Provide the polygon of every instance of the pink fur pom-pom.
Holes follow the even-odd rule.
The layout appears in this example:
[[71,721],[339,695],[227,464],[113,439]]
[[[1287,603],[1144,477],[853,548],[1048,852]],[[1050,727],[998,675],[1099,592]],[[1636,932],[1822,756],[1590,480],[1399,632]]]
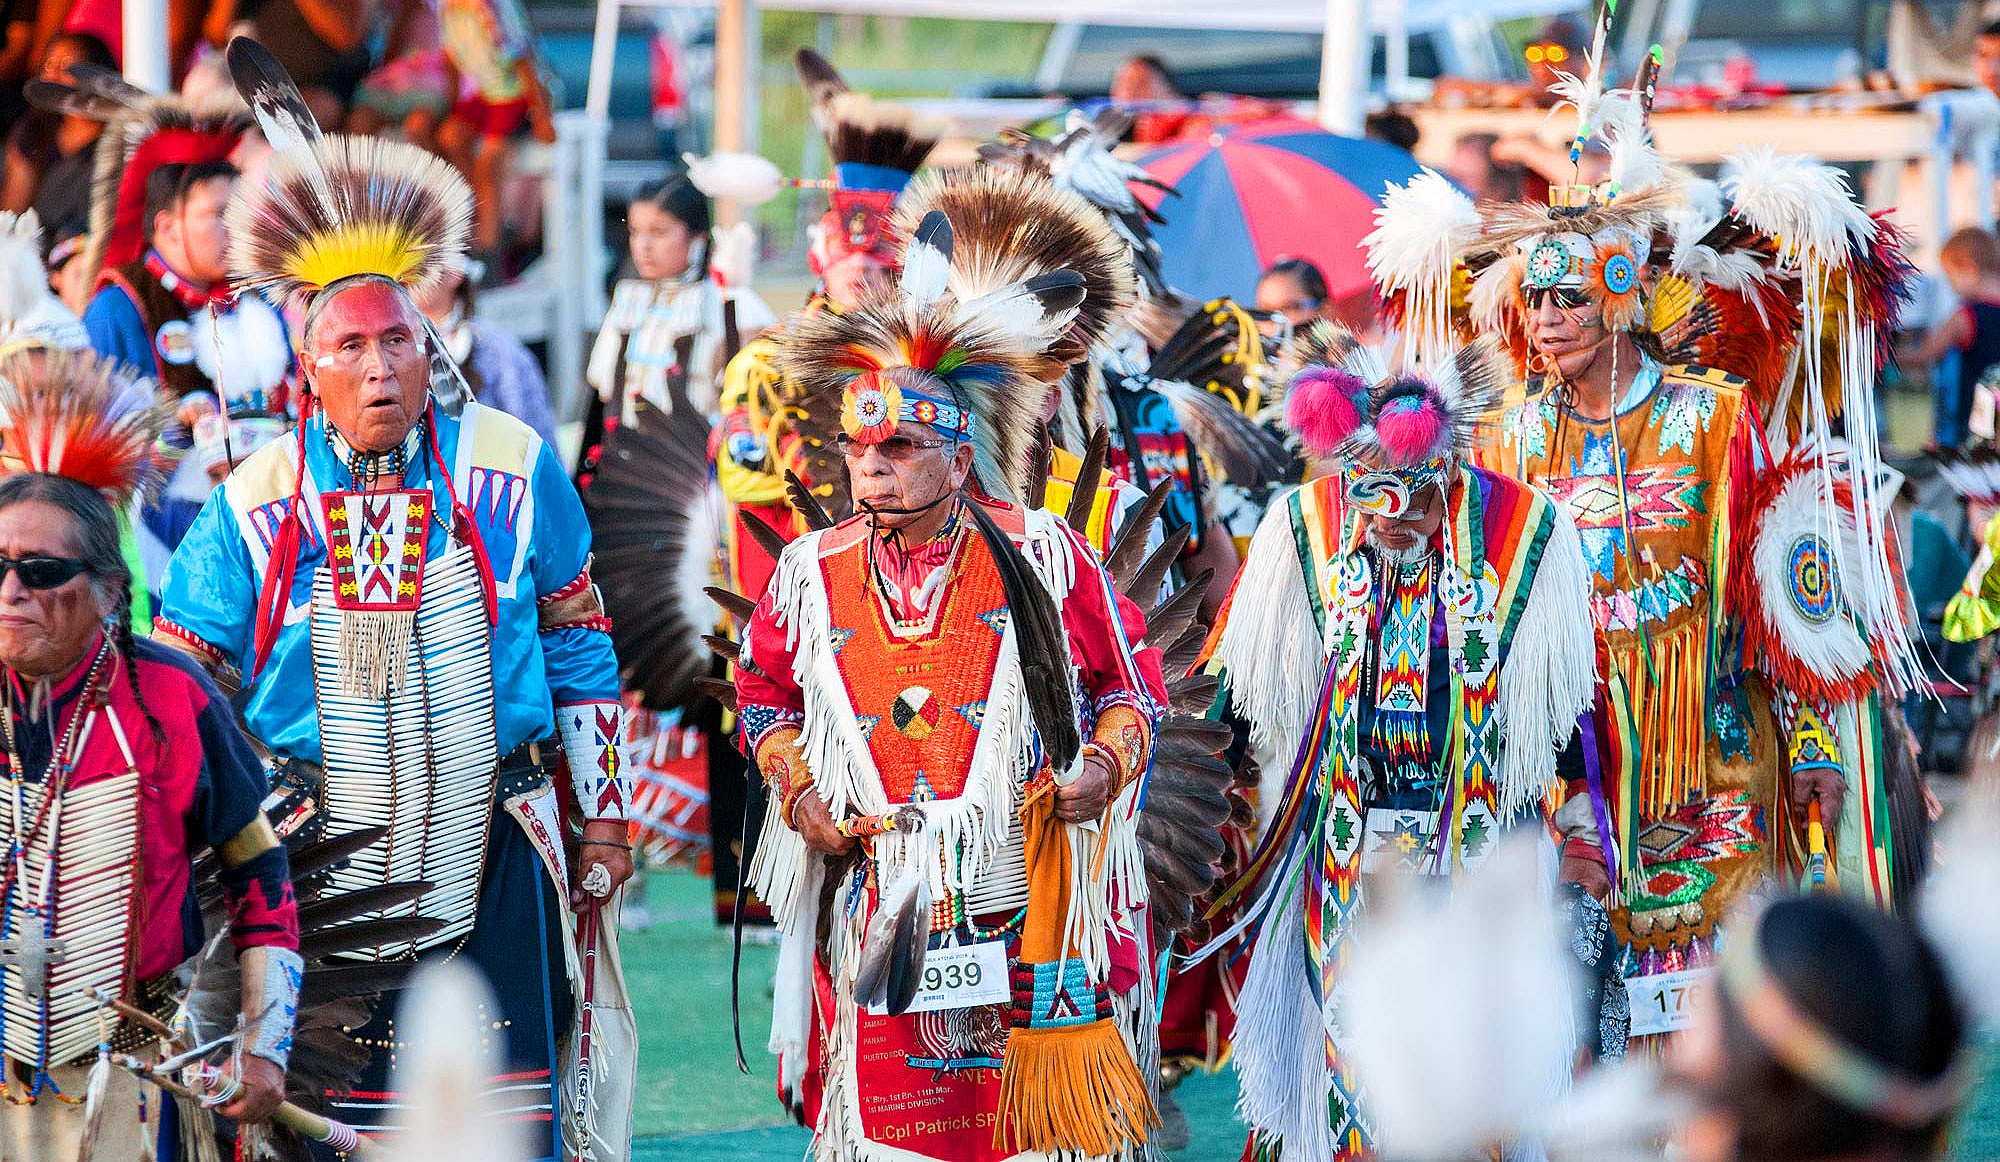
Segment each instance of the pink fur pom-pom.
[[1308,450],[1318,457],[1328,456],[1360,426],[1362,415],[1360,401],[1366,397],[1367,386],[1362,379],[1341,369],[1320,365],[1305,369],[1294,377],[1286,397],[1286,421]]
[[1408,466],[1428,460],[1437,454],[1447,432],[1447,420],[1441,403],[1429,390],[1419,394],[1403,395],[1388,401],[1377,416],[1375,426],[1381,446],[1391,461],[1400,466]]

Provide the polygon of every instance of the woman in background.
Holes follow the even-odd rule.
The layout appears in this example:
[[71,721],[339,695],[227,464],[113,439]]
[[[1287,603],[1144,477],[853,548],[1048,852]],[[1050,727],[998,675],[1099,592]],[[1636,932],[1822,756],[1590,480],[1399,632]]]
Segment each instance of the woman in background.
[[629,253],[635,277],[623,279],[615,287],[610,308],[589,360],[586,379],[596,391],[591,415],[586,422],[580,475],[591,470],[609,422],[632,422],[641,406],[671,411],[673,394],[682,393],[694,408],[714,417],[723,368],[740,346],[777,321],[768,307],[749,287],[725,287],[710,273],[712,217],[708,200],[687,176],[677,175],[641,187],[628,208]]

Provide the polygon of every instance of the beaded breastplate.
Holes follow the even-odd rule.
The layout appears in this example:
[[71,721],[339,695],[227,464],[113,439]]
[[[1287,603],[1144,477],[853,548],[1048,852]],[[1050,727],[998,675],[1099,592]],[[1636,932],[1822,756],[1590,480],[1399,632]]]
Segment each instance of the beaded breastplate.
[[[331,892],[346,892],[401,880],[424,880],[436,885],[425,897],[385,915],[422,915],[446,920],[445,927],[422,941],[376,950],[382,960],[459,939],[473,927],[486,845],[498,753],[489,629],[471,549],[456,543],[421,568],[421,602],[409,613],[405,640],[371,643],[393,661],[383,693],[362,690],[352,676],[355,611],[342,609],[335,590],[356,575],[337,568],[317,571],[311,617],[311,639],[325,774],[323,804],[329,835],[375,826],[388,826],[388,837],[352,857],[345,867],[331,873]],[[374,629],[404,631],[391,614]],[[411,533],[421,554],[422,527]]]
[[0,908],[0,1006],[1,1036],[7,1057],[42,1070],[87,1056],[102,1038],[104,1026],[91,989],[125,997],[135,949],[133,908],[138,892],[140,776],[129,770],[69,789],[37,829],[30,826],[40,812],[42,784],[23,784],[23,795],[0,794],[0,834],[24,835],[20,874],[12,879]]

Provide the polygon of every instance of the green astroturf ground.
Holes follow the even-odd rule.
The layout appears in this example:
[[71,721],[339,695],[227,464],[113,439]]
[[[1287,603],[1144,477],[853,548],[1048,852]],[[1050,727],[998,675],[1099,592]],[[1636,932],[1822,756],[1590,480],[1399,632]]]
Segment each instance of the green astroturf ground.
[[[656,920],[650,931],[623,936],[624,963],[641,1038],[634,1162],[796,1162],[807,1147],[808,1133],[791,1125],[775,1099],[775,1062],[764,1050],[770,1016],[769,984],[777,950],[772,945],[745,945],[742,969],[742,1009],[745,1049],[753,1075],[745,1077],[735,1067],[729,1003],[729,934],[714,925],[708,879],[677,871],[651,874],[647,900]],[[1242,1153],[1242,1131],[1233,1118],[1234,1075],[1190,1077],[1175,1093],[1189,1118],[1192,1139],[1189,1148],[1174,1155],[1178,1162],[1234,1162]],[[2000,1079],[1993,1068],[2000,1053],[1988,1052],[1988,1077],[1959,1131],[1955,1157],[1967,1162],[2000,1160]]]

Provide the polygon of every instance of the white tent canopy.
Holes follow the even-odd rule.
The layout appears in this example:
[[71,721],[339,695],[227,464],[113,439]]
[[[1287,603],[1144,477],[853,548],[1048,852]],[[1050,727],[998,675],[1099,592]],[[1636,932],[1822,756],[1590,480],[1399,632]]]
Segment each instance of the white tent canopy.
[[[1253,4],[1231,4],[1221,0],[759,0],[760,7],[803,11],[1043,22],[1072,22],[1151,27],[1234,29],[1253,31],[1321,32],[1328,25],[1328,0],[1261,0]],[[1404,0],[1400,26],[1414,32],[1442,27],[1459,20],[1502,20],[1573,8],[1577,4],[1537,0]],[[1393,1],[1369,4],[1371,29],[1381,33],[1399,27]]]

